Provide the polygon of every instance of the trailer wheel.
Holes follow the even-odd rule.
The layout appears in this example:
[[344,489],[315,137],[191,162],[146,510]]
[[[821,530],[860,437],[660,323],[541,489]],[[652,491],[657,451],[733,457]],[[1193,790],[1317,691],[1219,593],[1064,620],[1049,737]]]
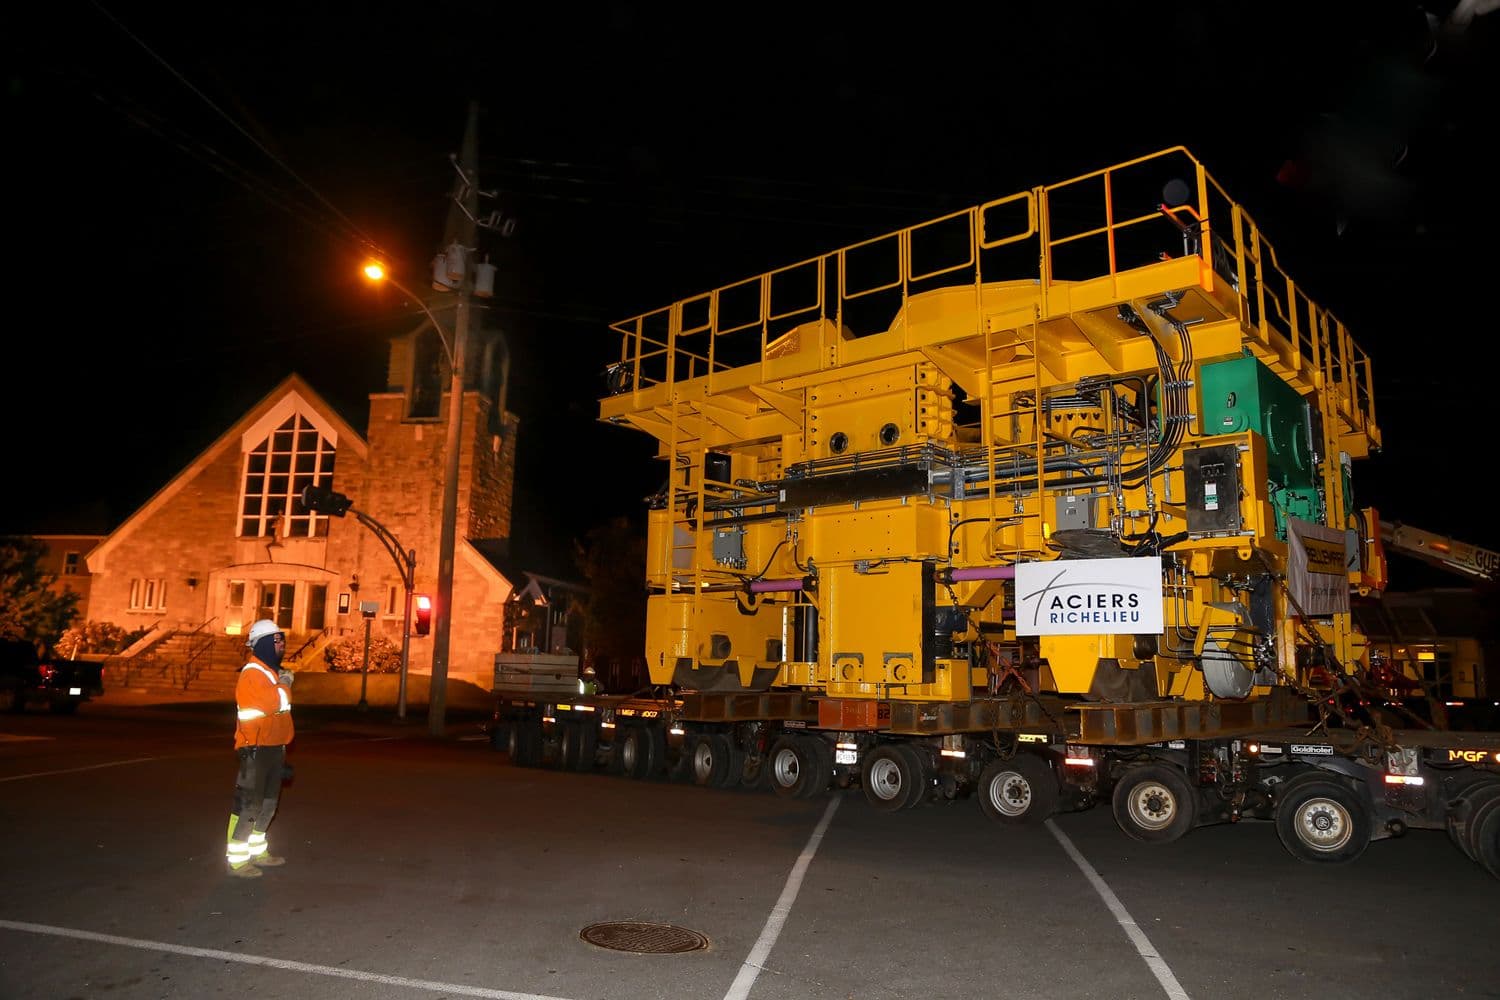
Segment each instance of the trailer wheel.
[[771,767],[768,754],[745,754],[741,762],[739,781],[741,787],[751,790],[760,790],[769,787],[771,782]]
[[1186,780],[1176,769],[1166,765],[1152,764],[1134,767],[1124,773],[1116,784],[1112,799],[1113,812],[1117,823],[1125,834],[1137,840],[1150,843],[1165,843],[1177,840],[1193,828],[1196,820],[1196,809],[1193,791]]
[[877,747],[866,756],[861,774],[861,783],[866,800],[875,808],[882,811],[896,811],[909,808],[921,801],[924,786],[920,759],[906,745],[888,743]]
[[738,778],[731,769],[733,762],[732,746],[728,737],[720,733],[709,733],[701,736],[694,742],[691,752],[691,772],[694,783],[701,786],[721,788],[731,783],[731,777]]
[[567,722],[563,733],[559,750],[559,768],[567,771],[586,772],[593,770],[597,748],[597,734],[590,723],[578,720]]
[[659,729],[643,725],[629,726],[623,737],[619,750],[621,769],[626,776],[638,780],[650,777],[658,770],[663,761],[663,740]]
[[746,766],[747,756],[744,751],[735,746],[731,738],[725,737],[729,745],[729,764],[723,784],[715,787],[730,789],[738,787],[742,784]]
[[833,753],[828,743],[820,737],[808,734],[796,737],[812,766],[805,774],[805,782],[798,796],[805,798],[813,798],[827,791],[832,778],[833,766]]
[[1500,796],[1500,784],[1482,781],[1464,790],[1463,794],[1455,800],[1447,816],[1446,828],[1452,842],[1471,860],[1477,861],[1471,842],[1472,820],[1476,809],[1487,802],[1493,797]]
[[793,798],[800,797],[799,790],[810,765],[794,739],[786,735],[775,739],[767,759],[766,766],[769,773],[769,783],[774,793],[780,797]]
[[[1449,815],[1448,828],[1453,840],[1470,859],[1484,866],[1500,877],[1492,862],[1500,851],[1500,844],[1495,843],[1500,837],[1500,817],[1500,803],[1500,782],[1486,782],[1470,788],[1454,811]],[[1490,862],[1485,857],[1486,820],[1491,824],[1488,833]]]
[[935,772],[929,759],[914,745],[907,743],[899,744],[901,752],[911,761],[914,779],[910,787],[910,797],[906,807],[915,807],[923,803],[932,791],[934,784]]
[[542,735],[540,719],[520,719],[511,724],[509,728],[508,749],[511,762],[514,766],[533,767],[540,765],[542,752]]
[[559,721],[556,726],[559,732],[558,743],[555,765],[558,770],[571,771],[576,769],[576,756],[577,750],[574,733],[578,726],[577,722],[569,721]]
[[1475,810],[1470,835],[1474,858],[1494,876],[1500,879],[1500,794],[1496,794]]
[[1361,797],[1338,782],[1321,778],[1293,781],[1276,803],[1275,822],[1278,836],[1289,853],[1303,861],[1318,863],[1347,863],[1358,857],[1369,844],[1372,826],[1370,810]]
[[1009,760],[996,760],[986,767],[979,780],[980,804],[986,815],[1001,823],[1016,825],[1039,824],[1055,813],[1060,795],[1058,782],[1050,767],[1038,757],[1025,753],[1019,753]]
[[771,788],[779,796],[790,798],[809,798],[826,789],[831,767],[831,756],[825,744],[817,737],[802,736],[780,736],[773,744],[768,760]]

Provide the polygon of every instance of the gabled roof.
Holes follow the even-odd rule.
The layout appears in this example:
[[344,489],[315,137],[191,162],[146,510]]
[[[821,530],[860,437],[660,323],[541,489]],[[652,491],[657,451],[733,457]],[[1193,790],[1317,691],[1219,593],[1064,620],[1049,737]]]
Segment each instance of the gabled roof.
[[564,579],[541,572],[542,567],[513,551],[510,544],[513,539],[494,538],[490,539],[475,539],[470,542],[474,551],[498,572],[514,585],[510,600],[514,600],[529,596],[534,600],[545,599],[548,590],[559,589],[586,594],[589,588],[585,582]]
[[507,574],[486,557],[483,551],[468,539],[458,539],[458,551],[465,561],[483,576],[487,577],[493,582],[497,582],[513,592],[517,585],[516,580]]
[[203,469],[230,449],[240,452],[243,436],[281,410],[296,407],[316,413],[324,425],[363,460],[368,455],[368,445],[363,436],[354,430],[322,396],[312,389],[303,378],[295,373],[289,376],[252,407],[180,472],[124,521],[88,554],[87,560],[91,574],[102,571],[109,553],[151,515],[158,511],[182,491]]

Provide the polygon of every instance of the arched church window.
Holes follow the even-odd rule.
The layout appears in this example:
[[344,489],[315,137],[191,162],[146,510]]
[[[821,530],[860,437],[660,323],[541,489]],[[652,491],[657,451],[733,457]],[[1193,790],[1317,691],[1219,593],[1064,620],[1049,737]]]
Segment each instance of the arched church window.
[[301,413],[294,413],[257,445],[246,453],[241,504],[240,533],[242,537],[308,537],[327,536],[329,518],[304,509],[299,500],[303,488],[310,485],[332,488],[336,449]]

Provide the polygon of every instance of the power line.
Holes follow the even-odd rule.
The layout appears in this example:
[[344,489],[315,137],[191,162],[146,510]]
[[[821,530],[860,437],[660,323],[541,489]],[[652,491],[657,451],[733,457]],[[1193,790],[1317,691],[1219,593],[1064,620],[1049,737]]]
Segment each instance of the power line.
[[278,156],[270,150],[175,68],[111,13],[95,0],[91,0],[93,6],[181,83],[218,114],[273,162],[281,168],[348,227],[349,231],[368,247],[377,248],[374,240],[369,237],[350,219]]

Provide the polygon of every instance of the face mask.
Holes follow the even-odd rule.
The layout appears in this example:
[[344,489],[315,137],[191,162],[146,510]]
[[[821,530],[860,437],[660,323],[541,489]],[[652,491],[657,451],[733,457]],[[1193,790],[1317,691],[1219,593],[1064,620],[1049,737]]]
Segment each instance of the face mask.
[[253,653],[264,663],[273,670],[279,669],[285,647],[277,644],[275,635],[266,635],[257,640],[252,649]]

